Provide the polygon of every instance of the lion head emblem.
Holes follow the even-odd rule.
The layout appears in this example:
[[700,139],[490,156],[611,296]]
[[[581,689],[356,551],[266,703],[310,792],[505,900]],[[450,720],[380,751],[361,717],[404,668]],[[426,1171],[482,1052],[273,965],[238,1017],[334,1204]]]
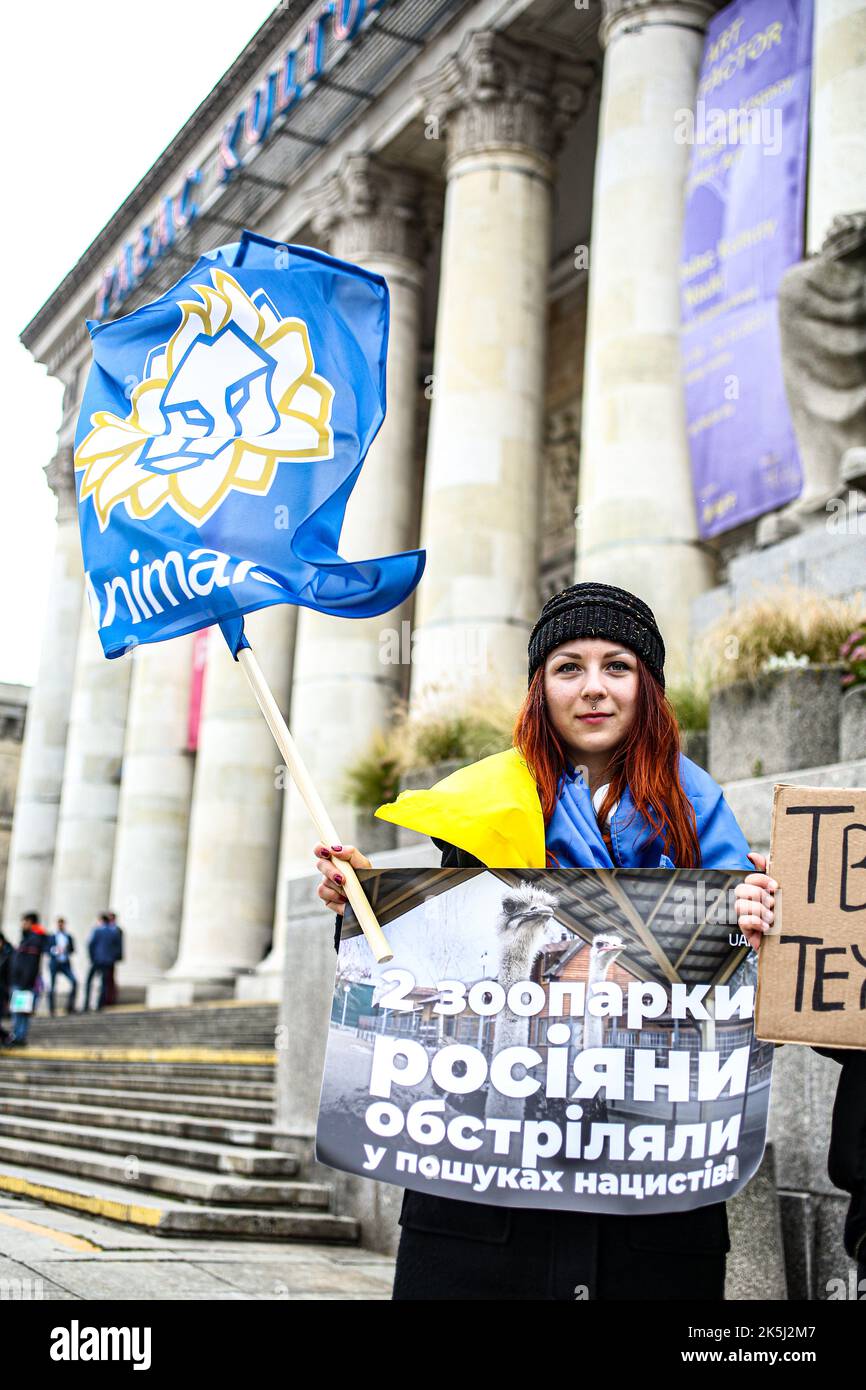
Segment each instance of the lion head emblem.
[[168,342],[153,348],[146,359],[144,379],[132,388],[130,414],[124,419],[106,410],[91,415],[91,429],[75,451],[74,467],[83,471],[80,498],[92,497],[101,530],[107,529],[112,509],[121,504],[135,519],[147,519],[166,505],[197,526],[207,520],[233,490],[267,494],[280,463],[333,458],[333,434],[330,422],[334,387],[316,372],[306,323],[298,318],[281,318],[262,289],[251,298],[228,273],[214,269],[212,283],[191,286],[200,300],[180,301],[181,323]]

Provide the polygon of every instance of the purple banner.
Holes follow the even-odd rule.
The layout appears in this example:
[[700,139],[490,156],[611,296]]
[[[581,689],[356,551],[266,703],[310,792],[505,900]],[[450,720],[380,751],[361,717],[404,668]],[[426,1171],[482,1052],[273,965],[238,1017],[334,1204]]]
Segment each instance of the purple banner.
[[694,112],[684,112],[675,138],[693,145],[686,194],[681,280],[681,345],[687,424],[699,534],[706,539],[780,506],[801,494],[803,477],[784,386],[777,316],[777,289],[786,267],[802,258],[812,32],[812,0],[739,0],[716,15],[708,28]]

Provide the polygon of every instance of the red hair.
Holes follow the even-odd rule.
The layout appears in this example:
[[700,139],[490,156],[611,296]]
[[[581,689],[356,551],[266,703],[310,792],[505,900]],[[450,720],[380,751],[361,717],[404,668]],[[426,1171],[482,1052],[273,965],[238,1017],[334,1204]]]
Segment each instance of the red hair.
[[[596,817],[609,852],[612,846],[606,817],[614,802],[620,800],[627,785],[637,813],[644,816],[656,836],[663,835],[664,851],[677,867],[700,868],[701,856],[694,809],[682,786],[679,774],[680,736],[675,714],[663,691],[642,660],[637,657],[638,691],[635,715],[629,733],[611,755],[609,786]],[[561,774],[566,770],[568,754],[549,717],[544,692],[544,662],[535,672],[513,728],[512,741],[524,758],[538,788],[545,828],[554,812]]]

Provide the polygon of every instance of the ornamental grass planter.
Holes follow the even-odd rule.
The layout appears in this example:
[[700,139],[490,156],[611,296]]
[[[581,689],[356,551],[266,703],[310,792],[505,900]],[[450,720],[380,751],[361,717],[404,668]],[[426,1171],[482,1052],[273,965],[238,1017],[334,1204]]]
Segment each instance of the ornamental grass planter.
[[841,762],[856,761],[866,758],[866,683],[844,691],[841,701],[840,722],[840,747],[839,756]]
[[838,762],[840,755],[841,675],[844,668],[841,663],[818,664],[768,672],[754,679],[735,682],[711,693],[709,716],[709,773],[720,783],[794,771]]

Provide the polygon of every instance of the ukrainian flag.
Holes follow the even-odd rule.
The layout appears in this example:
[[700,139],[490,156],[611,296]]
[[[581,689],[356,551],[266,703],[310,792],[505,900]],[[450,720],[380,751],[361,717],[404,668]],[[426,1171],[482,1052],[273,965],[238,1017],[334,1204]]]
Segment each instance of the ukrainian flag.
[[542,811],[535,781],[519,751],[513,747],[457,770],[427,790],[404,790],[395,801],[376,808],[376,817],[426,835],[440,838],[472,854],[488,867],[542,868],[546,866],[545,832]]

